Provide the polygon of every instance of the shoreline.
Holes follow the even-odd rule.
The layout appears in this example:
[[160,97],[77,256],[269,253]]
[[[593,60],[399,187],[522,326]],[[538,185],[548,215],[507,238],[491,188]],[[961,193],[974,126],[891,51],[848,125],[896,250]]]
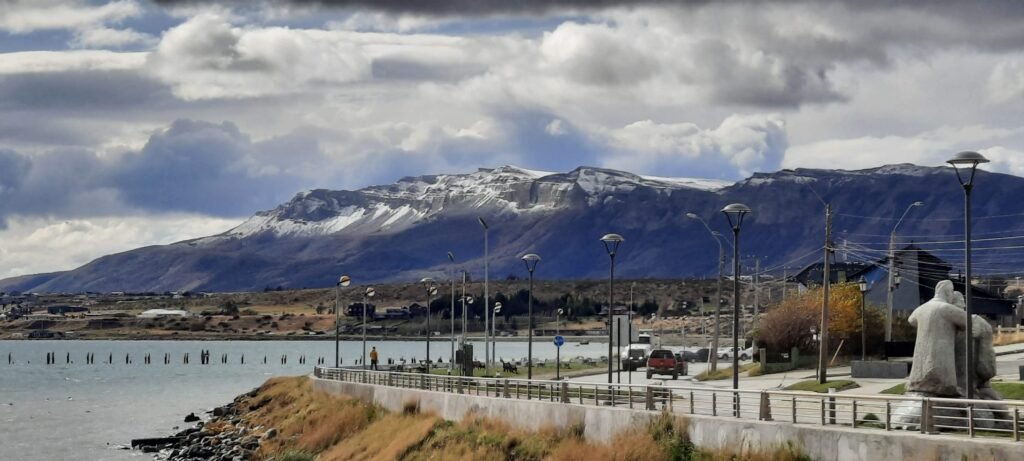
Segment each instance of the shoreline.
[[[0,338],[0,341],[22,341],[26,342],[39,341],[165,341],[169,342],[190,341],[327,341],[334,341],[335,337],[326,337],[322,335],[299,336],[293,335],[269,336],[265,335],[253,336],[244,335],[216,336],[201,336],[189,337],[185,336],[141,335],[137,336],[125,335],[117,335],[113,336],[48,338]],[[424,338],[416,336],[367,336],[366,341],[393,341],[426,342]],[[528,337],[504,337],[497,340],[498,343],[507,342],[529,342]],[[533,343],[544,342],[553,342],[553,336],[534,336]],[[362,336],[341,336],[340,341],[362,341]],[[445,343],[450,343],[450,337],[437,337],[430,342]],[[582,341],[574,341],[569,337],[565,337],[565,344],[582,344]],[[470,337],[467,341],[478,343],[483,341],[483,337]],[[607,344],[607,341],[591,339],[586,342],[593,343]]]

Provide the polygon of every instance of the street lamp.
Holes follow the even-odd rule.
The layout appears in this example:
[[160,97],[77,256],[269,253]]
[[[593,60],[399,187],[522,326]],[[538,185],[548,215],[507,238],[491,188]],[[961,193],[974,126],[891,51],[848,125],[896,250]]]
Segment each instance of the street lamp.
[[899,274],[895,267],[895,237],[897,229],[905,217],[913,208],[923,206],[925,202],[917,201],[908,206],[905,211],[892,230],[890,235],[889,250],[889,268],[887,303],[885,331],[885,342],[892,341],[892,321],[894,313],[894,293],[899,284],[898,278]]
[[862,349],[861,360],[866,361],[866,320],[865,316],[866,294],[869,288],[868,284],[864,277],[861,276],[858,283],[861,296],[860,312],[861,320],[861,331]]
[[340,368],[340,306],[339,300],[340,288],[349,286],[351,282],[350,276],[344,275],[339,278],[339,280],[336,285],[335,295],[335,313],[336,317],[335,330],[336,353],[335,368]]
[[[560,380],[560,346],[556,345],[556,380]],[[560,336],[560,319],[564,309],[560,308],[556,312],[556,337]]]
[[[632,317],[634,310],[634,298],[633,293],[636,286],[636,282],[632,282],[630,288],[630,299],[629,308],[627,314],[627,358],[630,354],[632,345]],[[628,382],[631,386],[632,382],[632,368],[627,372]],[[619,363],[621,370],[621,354],[620,352]]]
[[532,347],[533,325],[533,313],[532,309],[533,289],[533,275],[536,267],[541,258],[536,254],[531,253],[523,256],[522,258],[529,274],[528,318],[528,379],[532,379]]
[[[489,242],[488,240],[489,228],[486,222],[482,217],[478,217],[478,221],[482,228],[484,233],[484,298],[483,302],[484,310],[484,323],[485,371],[489,374],[493,359],[489,350],[487,334],[488,328],[488,323],[491,322],[487,308],[489,300]],[[492,337],[492,341],[495,339]]]
[[612,384],[612,376],[613,362],[612,358],[613,352],[613,313],[614,291],[614,267],[615,257],[619,247],[624,240],[622,236],[614,233],[610,233],[603,236],[600,240],[602,241],[610,259],[609,278],[609,297],[607,318],[608,330],[608,383]]
[[[974,395],[974,373],[970,371],[974,369],[974,343],[972,333],[972,318],[973,312],[971,286],[971,258],[972,254],[971,233],[971,198],[977,166],[983,163],[989,163],[988,159],[976,152],[961,152],[946,162],[952,165],[959,181],[964,190],[965,199],[964,203],[965,209],[965,285],[964,289],[966,318],[965,333],[966,353],[966,376],[967,398],[972,399]],[[970,169],[970,176],[965,179],[966,172],[962,176],[959,168]]]
[[455,296],[456,296],[454,275],[455,265],[455,258],[453,252],[449,251],[447,255],[451,263],[449,273],[451,284],[450,325],[450,341],[451,353],[449,361],[449,370],[453,369],[455,356],[455,320],[454,316],[455,308]]
[[710,359],[710,363],[709,367],[710,371],[717,371],[718,356],[717,352],[719,346],[720,328],[719,324],[720,317],[723,277],[725,258],[724,248],[720,238],[721,234],[711,229],[704,220],[693,212],[685,214],[688,218],[700,221],[717,243],[719,248],[718,271],[717,287],[716,298],[714,306],[714,328],[712,342],[710,350],[714,352],[709,355]]
[[436,295],[438,290],[434,280],[428,277],[420,280],[427,294],[426,317],[426,348],[427,370],[429,374],[432,363],[430,353],[430,339],[431,335],[430,324],[430,316],[431,312],[430,305],[432,300],[432,296]]
[[[500,313],[502,306],[501,302],[495,302],[493,309],[493,312],[491,328],[491,334],[492,338],[496,338],[496,331],[497,315]],[[496,355],[496,341],[492,346],[491,352]],[[486,305],[485,306],[485,310],[487,310]]]
[[739,236],[742,224],[746,215],[753,211],[747,206],[740,203],[734,203],[726,206],[721,211],[726,217],[733,231],[733,262],[734,266],[733,273],[734,280],[733,281],[734,302],[733,311],[733,349],[732,353],[733,367],[733,390],[738,389],[739,368],[738,359],[739,344],[740,302],[740,270],[739,251],[740,247],[739,242]]
[[362,360],[361,359],[362,368],[366,369],[366,329],[368,305],[368,298],[372,298],[375,294],[375,289],[372,287],[366,287],[363,298],[362,313]]

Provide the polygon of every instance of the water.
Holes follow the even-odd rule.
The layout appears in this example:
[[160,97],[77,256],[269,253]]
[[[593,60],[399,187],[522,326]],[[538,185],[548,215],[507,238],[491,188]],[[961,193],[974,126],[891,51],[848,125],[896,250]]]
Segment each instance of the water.
[[[329,364],[334,363],[334,341],[0,341],[0,459],[27,459],[146,460],[150,455],[116,448],[130,444],[130,439],[171,435],[175,426],[185,427],[182,418],[190,412],[200,413],[227,403],[237,395],[256,387],[270,377],[309,374],[320,356]],[[377,346],[382,364],[389,358],[421,358],[425,356],[425,342],[403,341],[369,341],[367,348]],[[577,345],[570,343],[563,346],[562,357],[598,357],[607,353],[607,344]],[[527,356],[527,342],[498,342],[497,355],[508,360]],[[342,363],[353,364],[362,353],[362,342],[342,341]],[[555,347],[547,340],[534,342],[534,358],[555,358]],[[448,341],[431,341],[431,355],[448,357],[451,349]],[[202,349],[210,351],[210,365],[199,365],[199,356]],[[45,365],[48,351],[56,353],[57,365]],[[475,356],[483,357],[483,343],[474,343]],[[86,353],[95,353],[95,364],[86,365]],[[150,353],[152,364],[143,364],[143,355]],[[170,353],[171,364],[163,365],[164,353]],[[221,354],[228,354],[229,364],[220,364]],[[190,354],[190,364],[182,364],[185,352]],[[131,354],[132,364],[125,364],[125,354]],[[280,357],[288,355],[287,365],[280,364]],[[64,364],[69,351],[73,364]],[[306,355],[306,364],[298,364],[301,355]],[[113,364],[106,364],[109,354],[113,354]],[[8,353],[15,362],[8,365]],[[245,365],[239,362],[244,353]]]

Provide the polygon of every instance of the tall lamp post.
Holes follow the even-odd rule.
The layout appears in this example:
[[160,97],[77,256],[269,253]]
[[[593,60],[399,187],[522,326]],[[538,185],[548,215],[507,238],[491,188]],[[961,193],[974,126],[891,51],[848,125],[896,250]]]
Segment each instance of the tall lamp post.
[[536,267],[541,258],[536,254],[531,253],[522,257],[529,275],[528,317],[528,379],[532,379],[532,347],[533,325],[533,312],[532,308],[533,290],[533,275]]
[[339,300],[340,298],[340,288],[349,286],[351,282],[350,276],[342,275],[336,285],[335,295],[335,313],[336,317],[335,330],[336,355],[335,359],[335,369],[340,367],[340,306]]
[[367,287],[364,292],[362,310],[362,356],[361,363],[363,369],[366,369],[366,335],[367,313],[369,308],[368,299],[373,297],[375,294],[375,289],[372,287]]
[[612,384],[613,364],[613,314],[614,292],[614,273],[615,257],[619,247],[624,240],[623,236],[613,233],[604,235],[601,240],[610,258],[609,275],[609,297],[607,318],[608,332],[608,383]]
[[[632,282],[630,288],[630,298],[629,309],[627,315],[628,322],[627,329],[627,358],[630,355],[632,346],[632,317],[634,310],[634,298],[633,293],[636,286],[636,282]],[[628,382],[631,386],[632,382],[632,368],[627,372]],[[621,353],[620,355],[620,362],[621,360]],[[621,361],[620,363],[620,369],[621,367]]]
[[892,323],[894,312],[894,295],[899,283],[899,276],[895,266],[895,238],[897,229],[905,217],[913,208],[923,206],[924,202],[918,201],[908,206],[905,211],[892,230],[890,235],[889,250],[888,290],[887,295],[887,306],[885,324],[885,341],[888,342],[892,341]]
[[451,353],[449,361],[449,370],[454,369],[455,351],[455,319],[454,315],[456,306],[455,302],[456,292],[456,288],[454,276],[455,266],[455,258],[453,252],[449,251],[447,255],[451,263],[449,271],[449,276],[451,284],[450,324],[450,343]]
[[[492,338],[496,338],[496,329],[497,317],[501,310],[502,306],[501,302],[495,302],[493,309],[493,314],[492,318],[491,331]],[[495,341],[491,350],[496,358],[496,343]],[[486,305],[485,308],[486,311]]]
[[[560,380],[560,346],[556,346],[556,380]],[[556,337],[560,335],[560,320],[563,313],[563,309],[559,308],[556,312]]]
[[[739,252],[740,248],[739,239],[740,230],[745,216],[753,211],[747,206],[740,203],[734,203],[728,205],[721,210],[726,217],[733,231],[733,262],[734,268],[733,293],[734,297],[733,314],[733,348],[732,353],[733,367],[732,371],[733,379],[733,390],[738,389],[739,367],[738,361],[740,312],[741,308],[740,299],[740,267]],[[734,410],[738,412],[738,407]]]
[[429,374],[432,363],[430,352],[430,339],[431,335],[430,324],[430,316],[431,312],[430,305],[432,301],[432,297],[437,294],[437,286],[434,279],[428,277],[422,279],[421,282],[426,292],[427,297],[426,314],[426,348],[427,370]]
[[866,294],[868,290],[868,284],[864,277],[861,275],[858,284],[861,295],[860,311],[861,323],[861,361],[866,361],[866,319],[865,315],[866,299]]
[[[482,217],[478,217],[478,221],[483,229],[484,237],[484,298],[483,302],[484,310],[484,323],[485,371],[489,374],[493,359],[489,350],[494,348],[489,346],[487,334],[489,321],[491,321],[487,307],[489,303],[489,244],[488,240],[489,228],[486,222]],[[492,336],[491,341],[495,340]]]
[[712,230],[702,218],[692,212],[686,214],[687,218],[698,220],[706,229],[711,235],[718,245],[719,249],[718,272],[716,299],[714,305],[714,326],[712,342],[710,349],[709,357],[710,363],[709,367],[710,371],[717,371],[718,354],[720,331],[720,318],[722,291],[723,277],[725,258],[724,248],[720,239],[720,234]]
[[[971,286],[972,229],[971,198],[977,166],[983,163],[989,163],[988,159],[976,152],[962,152],[957,154],[951,159],[946,162],[953,166],[958,179],[964,190],[965,200],[965,217],[964,221],[965,229],[965,281],[964,291],[966,311],[965,340],[966,364],[967,376],[966,383],[968,399],[974,399],[974,367],[975,361],[972,323],[973,313]],[[966,172],[961,176],[960,168],[969,169],[970,175],[966,177]]]

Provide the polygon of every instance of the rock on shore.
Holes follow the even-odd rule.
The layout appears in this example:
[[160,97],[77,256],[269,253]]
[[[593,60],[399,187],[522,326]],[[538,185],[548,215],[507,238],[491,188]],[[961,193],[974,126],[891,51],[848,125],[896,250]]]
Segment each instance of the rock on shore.
[[242,419],[238,404],[241,399],[255,395],[256,389],[236,398],[231,404],[215,408],[211,413],[211,419],[179,432],[174,435],[179,441],[161,446],[142,447],[144,452],[156,452],[154,459],[158,461],[242,461],[251,459],[254,452],[259,449],[261,439],[273,438],[278,431],[273,428],[249,427]]

